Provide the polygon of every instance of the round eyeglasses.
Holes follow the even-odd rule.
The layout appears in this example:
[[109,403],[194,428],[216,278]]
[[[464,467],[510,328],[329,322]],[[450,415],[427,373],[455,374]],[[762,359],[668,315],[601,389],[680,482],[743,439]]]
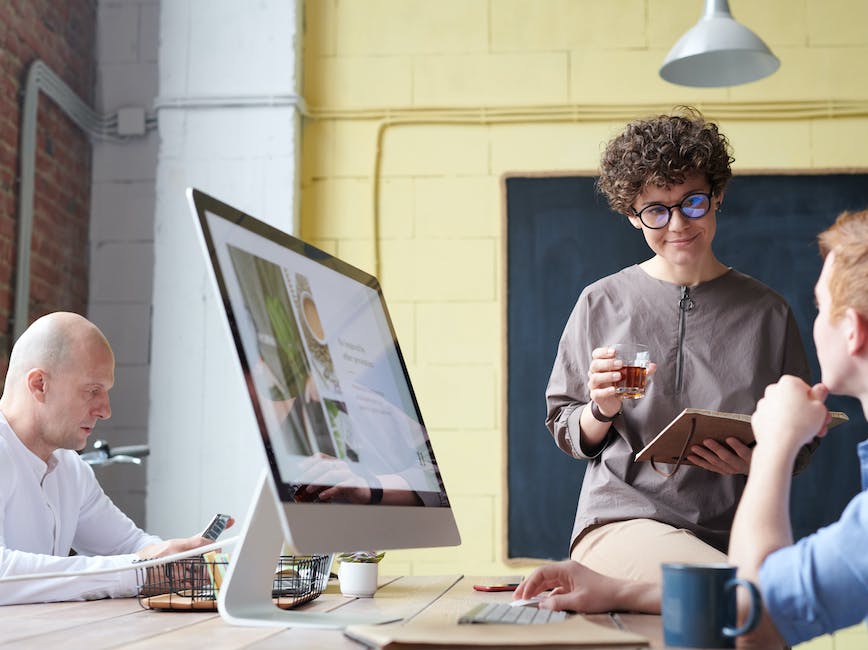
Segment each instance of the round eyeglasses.
[[698,219],[705,216],[709,210],[711,203],[711,195],[703,192],[697,192],[688,195],[675,205],[667,206],[660,204],[651,204],[639,211],[633,210],[634,214],[639,217],[644,226],[653,229],[659,229],[664,227],[669,223],[673,209],[678,208],[683,216],[689,219]]

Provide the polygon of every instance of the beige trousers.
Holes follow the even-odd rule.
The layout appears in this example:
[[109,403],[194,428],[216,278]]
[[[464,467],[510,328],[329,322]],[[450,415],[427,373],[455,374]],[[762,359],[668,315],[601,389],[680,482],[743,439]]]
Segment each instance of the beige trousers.
[[727,563],[727,556],[713,547],[698,539],[692,532],[648,519],[635,519],[602,525],[587,532],[571,551],[571,558],[600,573],[621,578],[660,583],[662,579],[661,563],[668,562],[712,563]]

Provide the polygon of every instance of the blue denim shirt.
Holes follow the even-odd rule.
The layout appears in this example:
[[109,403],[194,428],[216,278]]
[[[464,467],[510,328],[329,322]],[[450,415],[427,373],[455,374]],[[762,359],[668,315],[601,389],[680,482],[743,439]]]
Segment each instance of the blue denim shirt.
[[838,521],[798,541],[795,545],[778,550],[767,557],[761,568],[759,577],[766,608],[778,629],[788,644],[794,645],[814,637],[856,624],[863,619],[868,623],[868,439],[858,445],[863,490],[851,500]]

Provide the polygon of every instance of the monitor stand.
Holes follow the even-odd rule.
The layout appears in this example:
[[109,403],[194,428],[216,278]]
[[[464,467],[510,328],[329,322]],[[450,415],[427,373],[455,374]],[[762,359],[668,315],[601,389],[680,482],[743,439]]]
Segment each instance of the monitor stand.
[[256,488],[248,517],[230,561],[226,576],[218,593],[218,609],[223,619],[234,625],[264,627],[308,627],[338,629],[355,624],[378,624],[401,620],[394,617],[342,614],[340,610],[329,612],[312,612],[285,610],[278,608],[272,600],[272,584],[284,537],[282,530],[279,510],[267,480],[267,468],[263,473]]

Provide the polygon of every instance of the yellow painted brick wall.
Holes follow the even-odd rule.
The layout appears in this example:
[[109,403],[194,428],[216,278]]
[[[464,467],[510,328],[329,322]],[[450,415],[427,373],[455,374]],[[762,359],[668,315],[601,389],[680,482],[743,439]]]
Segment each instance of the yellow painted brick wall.
[[[736,171],[868,168],[868,3],[857,0],[730,0],[733,14],[760,34],[783,62],[779,72],[762,81],[728,89],[689,89],[662,82],[656,72],[668,49],[700,17],[702,1],[696,0],[306,0],[304,40],[304,95],[311,114],[303,123],[301,236],[380,276],[464,539],[461,548],[389,552],[383,571],[406,573],[516,574],[530,568],[504,563],[505,407],[505,285],[503,176],[516,173],[594,173],[603,144],[630,118],[679,104],[697,105],[719,121],[735,147]],[[815,641],[811,648],[866,647],[868,636],[861,627]],[[783,109],[829,102],[827,113],[786,113]],[[861,109],[849,115],[838,109],[846,103]]]

